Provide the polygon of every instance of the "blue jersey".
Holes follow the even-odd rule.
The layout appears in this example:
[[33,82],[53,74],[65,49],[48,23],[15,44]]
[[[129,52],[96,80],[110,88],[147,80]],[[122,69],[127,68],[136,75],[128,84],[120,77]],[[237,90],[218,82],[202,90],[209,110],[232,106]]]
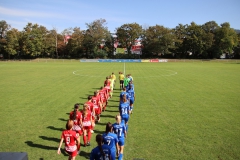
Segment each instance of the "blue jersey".
[[134,90],[130,89],[127,91],[127,92],[129,96],[130,100],[132,97],[133,99],[135,94]]
[[105,153],[105,156],[103,155],[101,151],[99,146],[95,147],[97,148],[92,149],[90,156],[90,160],[110,160],[111,151],[108,145],[104,144],[105,145],[102,145],[103,152]]
[[[134,90],[134,84],[132,83],[128,86],[131,86],[131,89]],[[130,87],[129,88],[130,90]]]
[[121,117],[126,115],[130,115],[129,114],[130,107],[129,102],[124,102],[119,105],[119,110]]
[[127,92],[126,91],[122,91],[120,94],[120,99],[122,99],[125,94],[126,96],[127,100],[129,96]]
[[113,129],[114,133],[118,136],[119,140],[120,138],[124,138],[126,129],[125,126],[125,124],[123,123],[117,124],[119,123],[114,123],[113,125]]
[[116,145],[118,142],[119,141],[117,136],[115,135],[117,134],[111,133],[106,133],[108,134],[105,133],[102,135],[104,144],[107,144],[110,148],[111,150],[114,149],[116,150]]

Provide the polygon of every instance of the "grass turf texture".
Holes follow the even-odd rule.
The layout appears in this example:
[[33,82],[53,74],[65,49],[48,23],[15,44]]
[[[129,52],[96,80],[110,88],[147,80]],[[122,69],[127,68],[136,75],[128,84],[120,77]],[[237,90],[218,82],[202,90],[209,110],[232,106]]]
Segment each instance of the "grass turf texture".
[[[134,113],[130,116],[129,127],[129,133],[125,143],[124,160],[141,159],[147,160],[166,159],[180,159],[199,160],[214,159],[223,160],[240,159],[240,64],[235,62],[222,63],[208,62],[195,62],[177,63],[125,63],[126,73],[131,73],[134,79],[136,98],[134,106]],[[0,115],[1,119],[0,128],[0,135],[1,139],[0,152],[27,152],[30,160],[52,160],[67,159],[67,154],[63,151],[61,155],[57,155],[57,148],[60,140],[61,132],[65,127],[66,120],[75,103],[83,103],[87,101],[87,97],[102,86],[106,76],[114,72],[118,78],[118,72],[124,70],[124,63],[80,63],[76,61],[62,61],[47,63],[36,62],[0,62]],[[75,159],[89,159],[90,152],[96,146],[95,135],[104,132],[106,122],[115,122],[114,117],[117,113],[119,96],[119,82],[117,81],[113,96],[106,111],[102,114],[100,123],[96,125],[90,147],[81,147],[81,154]]]

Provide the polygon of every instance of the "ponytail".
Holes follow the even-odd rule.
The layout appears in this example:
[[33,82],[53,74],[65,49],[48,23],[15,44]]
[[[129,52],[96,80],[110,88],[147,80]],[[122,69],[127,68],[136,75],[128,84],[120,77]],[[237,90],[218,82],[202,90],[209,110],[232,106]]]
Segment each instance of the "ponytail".
[[87,116],[88,110],[87,106],[88,108],[87,104],[84,104],[83,107],[83,115],[84,117]]
[[74,106],[73,116],[72,114],[71,119],[71,120],[75,120],[77,115],[77,112],[79,108],[79,104],[77,102]]
[[100,150],[101,154],[103,155],[104,159],[105,160],[105,154],[102,147],[103,138],[102,137],[99,133],[96,137],[96,141]]
[[123,102],[127,102],[126,94],[124,94],[123,97]]
[[72,120],[75,120],[76,119],[77,111],[78,109],[75,108],[72,116]]
[[109,121],[106,125],[106,129],[105,132],[107,133],[111,132],[112,126],[112,125]]

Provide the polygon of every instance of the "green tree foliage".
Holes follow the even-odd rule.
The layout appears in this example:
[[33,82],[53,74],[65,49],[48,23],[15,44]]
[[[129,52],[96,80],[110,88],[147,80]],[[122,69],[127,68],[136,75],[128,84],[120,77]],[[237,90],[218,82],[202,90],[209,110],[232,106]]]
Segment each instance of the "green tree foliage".
[[[94,58],[98,58],[100,56],[104,56],[104,58],[107,54],[105,50],[104,49],[105,41],[107,40],[109,36],[109,32],[107,27],[106,26],[106,20],[104,19],[99,19],[90,23],[86,23],[87,29],[84,33],[84,36],[83,45],[85,49],[87,58],[91,58],[90,57]],[[100,46],[101,44],[103,45],[101,50]],[[100,53],[102,54],[99,54]]]
[[47,29],[44,27],[37,24],[28,23],[26,27],[25,27],[23,32],[22,33],[23,46],[22,47],[23,54],[28,55],[35,57],[37,57],[43,53],[44,51],[44,40],[46,39]]
[[6,37],[7,33],[7,32],[11,27],[6,21],[2,20],[1,22],[0,20],[0,53],[6,54],[8,53],[4,51],[6,50],[4,49],[7,43]]
[[186,43],[185,46],[187,46],[187,51],[189,51],[185,54],[189,55],[198,56],[202,54],[205,42],[206,41],[203,41],[204,34],[204,30],[202,29],[200,25],[198,25],[193,22],[186,28],[186,35],[184,43]]
[[130,56],[131,53],[131,49],[132,45],[136,42],[134,41],[142,37],[142,35],[143,31],[142,26],[138,25],[140,24],[135,23],[131,23],[129,24],[124,24],[118,28],[116,30],[116,34],[120,43],[121,43],[122,47],[127,48],[127,51]]
[[236,58],[240,58],[240,33],[238,33],[238,44],[235,48],[234,46],[234,57]]
[[[127,48],[128,55],[123,55],[122,58],[134,58],[134,56],[131,52],[132,46],[135,44],[136,40],[141,40],[143,45],[142,57],[149,58],[153,57],[182,58],[219,58],[222,53],[227,54],[228,59],[234,56],[240,58],[240,35],[236,33],[236,29],[231,28],[228,22],[224,23],[219,26],[215,21],[210,21],[200,25],[193,22],[189,24],[180,24],[172,29],[167,28],[159,25],[143,27],[136,23],[132,23],[124,24],[117,28],[115,33],[116,37],[113,37],[106,26],[106,19],[99,19],[90,23],[86,23],[87,30],[82,30],[78,27],[65,29],[60,35],[55,27],[54,29],[48,30],[43,26],[36,24],[28,23],[21,32],[15,29],[10,29],[11,27],[5,20],[0,21],[0,54],[10,58],[15,58],[17,54],[21,58],[33,58],[37,57],[68,58],[105,58],[109,57],[113,58],[118,56],[114,56],[114,41],[118,40],[119,44],[118,47]],[[67,34],[71,37],[68,40],[64,39]]]
[[71,37],[68,42],[66,48],[68,50],[69,54],[69,56],[74,57],[81,57],[83,56],[79,54],[83,52],[83,40],[84,36],[82,31],[81,31],[79,27],[78,29],[77,27],[73,29],[73,33],[71,33]]
[[202,58],[205,58],[212,57],[213,50],[215,38],[216,31],[219,27],[217,23],[214,21],[210,21],[206,23],[201,26],[204,31],[203,40],[204,44],[203,48],[204,50],[202,54]]
[[9,59],[10,57],[10,55],[15,55],[19,54],[19,44],[20,32],[17,31],[19,30],[12,28],[14,29],[9,30],[7,33],[6,38],[6,42],[7,42],[5,46],[4,47],[5,50],[8,54]]
[[143,43],[145,52],[147,52],[150,57],[155,56],[167,54],[168,54],[172,52],[169,50],[174,50],[176,37],[174,33],[174,30],[166,28],[162,26],[158,25],[154,26],[152,26],[145,30],[143,37]]
[[220,25],[222,26],[216,30],[215,45],[217,55],[216,55],[218,58],[219,54],[225,53],[229,54],[233,54],[233,50],[238,44],[238,38],[237,34],[233,28],[230,28],[230,24],[228,23],[224,23]]
[[186,37],[186,33],[187,25],[180,24],[174,28],[173,31],[176,37],[174,38],[176,38],[175,41],[175,49],[173,51],[174,58],[176,56],[177,58],[182,57],[183,54],[184,56],[187,51],[187,47],[186,43],[184,43]]

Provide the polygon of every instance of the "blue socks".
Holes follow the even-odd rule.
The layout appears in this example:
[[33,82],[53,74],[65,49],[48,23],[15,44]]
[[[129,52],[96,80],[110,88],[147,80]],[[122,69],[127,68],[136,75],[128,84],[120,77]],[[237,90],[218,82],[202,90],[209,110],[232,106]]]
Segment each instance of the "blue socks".
[[120,152],[118,159],[118,160],[122,160],[123,156],[122,152],[121,154]]

